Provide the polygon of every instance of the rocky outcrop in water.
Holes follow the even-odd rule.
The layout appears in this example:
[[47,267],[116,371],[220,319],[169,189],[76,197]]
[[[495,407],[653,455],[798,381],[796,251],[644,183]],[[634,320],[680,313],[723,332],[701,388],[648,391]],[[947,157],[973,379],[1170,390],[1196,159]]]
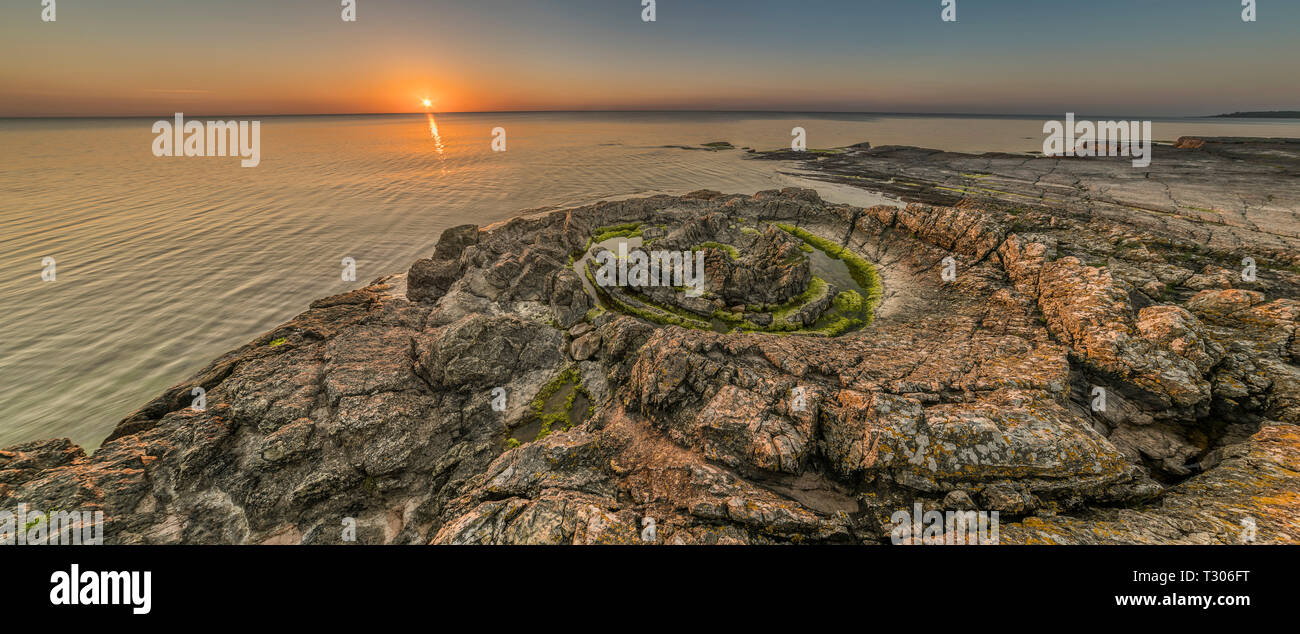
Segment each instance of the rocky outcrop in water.
[[[528,214],[485,228],[462,226],[445,231],[431,257],[358,290],[315,302],[300,316],[221,358],[134,413],[91,456],[62,439],[0,449],[0,506],[103,510],[109,543],[338,543],[354,536],[362,543],[886,543],[898,509],[969,507],[1001,513],[1003,542],[1237,542],[1247,518],[1260,542],[1300,539],[1296,479],[1300,472],[1299,273],[1262,255],[1256,283],[1221,274],[1240,254],[1106,220],[972,205],[859,208],[825,203],[813,191],[792,189],[745,196],[700,192]],[[632,314],[593,295],[575,266],[602,235],[639,232],[678,249],[714,241],[711,302],[778,303],[805,293],[813,276],[793,256],[802,243],[873,263],[882,292],[869,323],[853,331],[694,328]],[[190,407],[193,387],[206,389],[207,409]]]

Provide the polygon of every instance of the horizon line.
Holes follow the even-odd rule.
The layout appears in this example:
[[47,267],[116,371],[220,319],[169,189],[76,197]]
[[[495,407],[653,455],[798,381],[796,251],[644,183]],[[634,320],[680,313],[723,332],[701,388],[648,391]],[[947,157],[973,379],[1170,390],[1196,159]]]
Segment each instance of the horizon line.
[[[472,114],[639,114],[684,113],[711,114],[792,114],[817,115],[931,116],[980,117],[1019,117],[1032,118],[1060,116],[1060,113],[981,113],[959,112],[883,111],[761,109],[670,109],[578,109],[433,111],[322,113],[238,113],[185,115],[189,118],[256,117],[266,118],[281,117],[331,117],[433,115]],[[160,116],[173,117],[177,112],[171,112],[164,115],[154,114],[94,115],[2,115],[0,120],[91,119],[155,119]],[[1268,111],[1241,111],[1203,115],[1188,114],[1178,115],[1155,115],[1166,118],[1232,118],[1233,114],[1249,113],[1296,112],[1287,110],[1272,110]],[[1075,112],[1084,115],[1098,117],[1128,118],[1132,115],[1105,115]]]

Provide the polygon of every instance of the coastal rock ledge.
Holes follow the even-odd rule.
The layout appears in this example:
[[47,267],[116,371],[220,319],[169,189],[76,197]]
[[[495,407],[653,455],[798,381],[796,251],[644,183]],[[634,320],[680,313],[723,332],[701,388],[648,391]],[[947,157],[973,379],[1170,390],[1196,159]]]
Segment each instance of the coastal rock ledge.
[[[895,510],[998,510],[1003,543],[1240,543],[1245,525],[1257,542],[1300,542],[1300,274],[1262,260],[1258,282],[1245,284],[1210,259],[1241,261],[1240,253],[1207,254],[1192,244],[1106,220],[1084,221],[1037,211],[918,204],[864,208],[826,203],[810,190],[788,189],[743,196],[704,191],[528,213],[485,228],[467,225],[446,230],[431,257],[357,290],[316,301],[302,314],[216,361],[128,416],[92,455],[65,439],[26,443],[0,450],[0,508],[103,510],[107,543],[328,543],[355,542],[424,544],[623,543],[887,543]],[[643,296],[601,296],[587,284],[586,255],[619,238],[705,249],[708,291],[696,301],[668,288]],[[801,259],[848,266],[853,279],[823,280]],[[206,389],[207,408],[191,407],[193,387]],[[1105,410],[1092,407],[1098,387],[1107,395]]]

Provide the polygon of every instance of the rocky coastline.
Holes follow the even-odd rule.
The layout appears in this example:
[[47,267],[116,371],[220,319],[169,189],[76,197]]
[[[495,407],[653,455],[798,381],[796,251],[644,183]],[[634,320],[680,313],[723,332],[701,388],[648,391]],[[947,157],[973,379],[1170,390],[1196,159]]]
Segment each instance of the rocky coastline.
[[[902,509],[998,511],[1001,543],[1241,543],[1244,525],[1258,543],[1300,543],[1300,197],[1288,143],[1181,142],[1158,149],[1151,174],[1136,178],[1111,162],[857,146],[815,155],[756,154],[755,159],[796,161],[813,178],[894,194],[901,203],[864,208],[827,202],[811,189],[787,189],[740,196],[704,191],[533,212],[487,227],[465,225],[444,231],[430,257],[356,290],[313,302],[306,312],[222,357],[126,417],[91,455],[64,438],[0,448],[0,507],[102,510],[108,543],[346,543],[350,522],[358,544],[889,544],[892,512]],[[617,297],[593,292],[585,263],[613,240],[633,238],[667,248],[705,251],[706,292],[697,300],[669,288]],[[812,264],[845,266],[850,277],[828,282]],[[196,386],[206,391],[205,409],[191,406]],[[1252,258],[1252,281],[1243,281],[1242,259]]]

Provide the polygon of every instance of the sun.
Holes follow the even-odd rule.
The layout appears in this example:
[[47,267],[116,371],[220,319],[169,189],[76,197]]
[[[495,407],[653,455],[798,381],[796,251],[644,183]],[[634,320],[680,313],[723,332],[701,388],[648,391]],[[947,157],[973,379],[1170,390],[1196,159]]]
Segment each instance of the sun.
[[422,105],[426,108],[428,108],[432,106],[432,104],[431,100],[426,98],[422,100]]

